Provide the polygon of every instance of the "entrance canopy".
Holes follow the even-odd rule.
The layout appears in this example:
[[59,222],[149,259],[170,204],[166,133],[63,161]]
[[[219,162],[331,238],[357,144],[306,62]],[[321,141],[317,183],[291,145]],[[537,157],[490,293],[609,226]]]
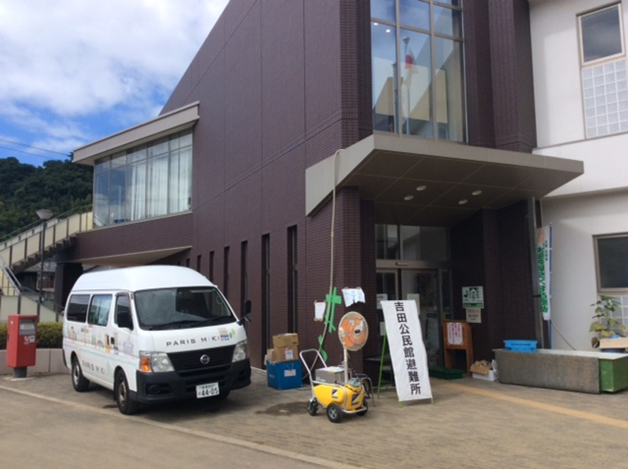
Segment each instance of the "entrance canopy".
[[480,209],[499,209],[524,199],[542,197],[584,173],[584,167],[581,161],[524,153],[469,146],[463,144],[383,134],[374,134],[306,169],[306,214],[311,215],[330,198],[335,180],[336,192],[345,187],[358,187],[362,198],[374,201],[376,223],[431,226],[452,226]]

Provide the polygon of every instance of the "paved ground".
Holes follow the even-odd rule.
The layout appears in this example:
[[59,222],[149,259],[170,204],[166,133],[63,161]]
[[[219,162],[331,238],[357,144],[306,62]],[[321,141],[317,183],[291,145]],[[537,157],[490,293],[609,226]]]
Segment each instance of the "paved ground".
[[[51,431],[82,433],[102,421],[110,427],[131,421],[151,431],[160,430],[164,436],[175,434],[180,442],[201,438],[209,444],[235,449],[242,457],[259,458],[261,468],[267,457],[282,461],[281,467],[457,468],[628,468],[628,392],[595,395],[522,387],[470,379],[450,381],[431,379],[434,404],[426,401],[399,406],[394,389],[382,391],[379,399],[375,399],[365,417],[349,416],[340,424],[332,424],[323,413],[311,418],[305,410],[310,395],[310,388],[279,391],[267,387],[264,372],[254,371],[253,386],[232,393],[228,400],[222,403],[205,400],[148,408],[136,416],[126,417],[119,414],[110,392],[97,387],[84,394],[73,392],[69,375],[46,375],[20,380],[0,377],[0,455],[9,450],[27,452],[27,448],[15,448],[27,438],[6,438],[12,433],[6,415],[12,401],[27,404],[45,403],[60,418]],[[25,416],[19,423],[26,437],[30,427],[34,435],[44,436],[46,427],[37,416]],[[64,413],[78,409],[92,417],[87,421],[71,421],[63,428]],[[187,460],[184,454],[176,457],[181,467],[200,467],[199,460]],[[166,460],[156,459],[153,467],[170,467]],[[174,440],[169,436],[163,444],[169,446]]]

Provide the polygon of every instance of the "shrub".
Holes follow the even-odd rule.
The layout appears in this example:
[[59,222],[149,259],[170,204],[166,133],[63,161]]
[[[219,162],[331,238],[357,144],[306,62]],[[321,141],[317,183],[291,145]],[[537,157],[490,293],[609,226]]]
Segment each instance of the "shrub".
[[39,323],[37,330],[37,348],[62,348],[63,340],[63,323],[59,322],[51,322],[49,323]]
[[[62,323],[39,323],[37,327],[37,348],[62,348]],[[7,323],[0,323],[0,350],[6,350],[7,330]]]

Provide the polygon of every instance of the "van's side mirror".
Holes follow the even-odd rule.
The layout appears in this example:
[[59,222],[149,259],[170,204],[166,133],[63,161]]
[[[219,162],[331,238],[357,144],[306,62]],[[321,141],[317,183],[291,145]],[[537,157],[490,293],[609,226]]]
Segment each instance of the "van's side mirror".
[[133,330],[133,323],[130,312],[118,312],[117,317],[117,321],[118,327],[122,328],[126,328],[130,330]]
[[252,305],[251,307],[251,302],[250,300],[246,300],[243,304],[243,313],[241,318],[237,321],[239,325],[243,325],[245,322],[249,322],[250,321],[248,317],[251,313]]

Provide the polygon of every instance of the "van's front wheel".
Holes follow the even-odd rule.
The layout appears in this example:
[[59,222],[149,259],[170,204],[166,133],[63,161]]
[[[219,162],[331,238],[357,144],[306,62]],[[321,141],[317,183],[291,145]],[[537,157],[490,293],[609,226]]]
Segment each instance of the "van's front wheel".
[[90,382],[84,376],[77,358],[73,356],[72,361],[72,367],[71,371],[72,379],[72,383],[75,391],[80,392],[84,392],[88,390]]
[[127,379],[123,371],[119,371],[116,375],[114,391],[115,399],[120,412],[125,415],[131,415],[135,413],[139,410],[139,404],[131,399],[128,383]]

